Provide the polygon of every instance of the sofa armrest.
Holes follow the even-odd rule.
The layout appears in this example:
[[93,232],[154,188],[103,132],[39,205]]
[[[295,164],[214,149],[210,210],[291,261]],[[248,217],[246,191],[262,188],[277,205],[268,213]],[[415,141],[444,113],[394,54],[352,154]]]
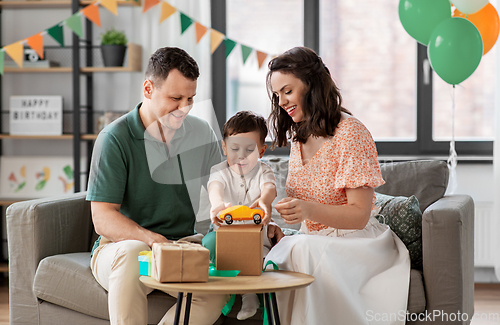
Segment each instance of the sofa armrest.
[[[466,313],[470,322],[473,315],[474,307],[474,204],[472,198],[467,195],[453,195],[443,197],[428,207],[423,213],[422,228],[423,260],[423,275],[426,293],[427,309],[429,313],[436,311],[449,314]],[[445,321],[443,325],[449,323]]]
[[6,214],[9,260],[9,280],[10,318],[12,324],[38,324],[38,303],[32,289],[34,276],[39,263],[45,257],[58,254],[89,251],[91,234],[93,229],[90,211],[90,203],[85,200],[86,193],[82,192],[63,196],[14,203],[7,208]]

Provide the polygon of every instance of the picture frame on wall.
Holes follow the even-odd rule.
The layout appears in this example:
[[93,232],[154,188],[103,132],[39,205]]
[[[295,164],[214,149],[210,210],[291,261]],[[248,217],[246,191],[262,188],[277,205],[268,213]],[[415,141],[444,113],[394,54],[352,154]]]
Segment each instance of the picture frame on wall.
[[73,160],[71,156],[65,157],[50,157],[12,156],[4,156],[0,158],[0,196],[4,198],[10,198],[31,199],[74,193],[74,183]]

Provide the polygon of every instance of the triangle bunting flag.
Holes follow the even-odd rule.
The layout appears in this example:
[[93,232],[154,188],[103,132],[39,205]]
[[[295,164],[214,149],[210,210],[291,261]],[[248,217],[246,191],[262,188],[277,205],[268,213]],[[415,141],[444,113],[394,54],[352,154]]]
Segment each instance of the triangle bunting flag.
[[180,12],[181,30],[181,34],[183,34],[187,29],[187,28],[191,26],[193,22],[193,19],[192,19],[188,16],[181,12]]
[[232,52],[235,47],[237,43],[234,41],[230,39],[226,38],[224,41],[226,48],[226,58],[228,57],[231,52]]
[[94,3],[92,3],[81,10],[85,17],[100,27],[101,27],[100,17],[99,12],[98,6]]
[[117,1],[115,0],[101,0],[100,3],[100,5],[104,7],[108,10],[115,15],[118,15],[117,8]]
[[23,57],[24,47],[22,42],[16,42],[18,43],[13,43],[9,45],[4,47],[6,53],[14,60],[17,65],[21,68],[23,67]]
[[81,38],[83,38],[83,32],[81,18],[78,12],[73,15],[65,20],[65,24],[76,34]]
[[161,11],[160,24],[165,20],[171,16],[172,14],[176,12],[176,9],[172,6],[166,2],[163,1],[161,7]]
[[3,75],[4,71],[4,51],[0,51],[0,75]]
[[204,26],[197,22],[195,22],[196,34],[196,43],[198,44],[201,39],[205,34],[207,32],[208,28]]
[[27,41],[28,45],[35,51],[42,60],[44,59],[44,51],[43,40],[43,36],[39,33],[28,38]]
[[49,35],[55,40],[63,47],[64,47],[64,42],[63,27],[58,24],[46,30]]
[[225,35],[217,31],[212,29],[211,32],[211,53],[213,54],[215,51],[219,46],[224,39]]
[[243,64],[245,64],[249,56],[253,50],[252,48],[244,45],[241,45],[241,49],[242,53]]
[[263,63],[265,60],[267,56],[267,54],[259,51],[256,51],[256,53],[258,61],[258,65],[259,69],[262,67]]
[[158,0],[145,0],[144,3],[143,9],[142,13],[144,13],[153,7],[160,3],[160,1]]

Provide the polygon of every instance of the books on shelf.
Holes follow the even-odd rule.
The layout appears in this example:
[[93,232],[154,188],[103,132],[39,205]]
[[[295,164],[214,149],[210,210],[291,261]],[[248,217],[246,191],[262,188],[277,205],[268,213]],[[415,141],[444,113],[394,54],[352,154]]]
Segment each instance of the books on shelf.
[[[23,68],[45,68],[56,67],[60,67],[60,63],[56,61],[46,60],[40,60],[38,61],[23,61]],[[19,68],[17,64],[13,61],[5,61],[4,63],[4,67]]]
[[10,96],[10,106],[9,131],[11,135],[61,135],[63,122],[63,100],[62,96]]

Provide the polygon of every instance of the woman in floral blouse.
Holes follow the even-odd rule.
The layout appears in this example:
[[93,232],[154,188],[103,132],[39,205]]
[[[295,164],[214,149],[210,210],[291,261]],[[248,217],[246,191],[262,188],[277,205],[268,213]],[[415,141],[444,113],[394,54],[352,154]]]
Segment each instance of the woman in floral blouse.
[[273,146],[286,146],[291,139],[291,149],[286,189],[287,196],[274,206],[287,224],[301,223],[301,230],[306,235],[286,236],[271,250],[266,259],[274,261],[281,269],[306,273],[315,276],[314,283],[304,289],[278,294],[279,311],[283,324],[404,324],[407,304],[410,264],[407,249],[397,236],[385,225],[380,224],[375,217],[377,210],[375,203],[374,188],[384,184],[377,158],[376,146],[370,133],[363,124],[342,106],[341,96],[326,66],[313,50],[297,46],[270,61],[267,84],[272,104],[272,110],[269,120],[271,132],[274,137]]

